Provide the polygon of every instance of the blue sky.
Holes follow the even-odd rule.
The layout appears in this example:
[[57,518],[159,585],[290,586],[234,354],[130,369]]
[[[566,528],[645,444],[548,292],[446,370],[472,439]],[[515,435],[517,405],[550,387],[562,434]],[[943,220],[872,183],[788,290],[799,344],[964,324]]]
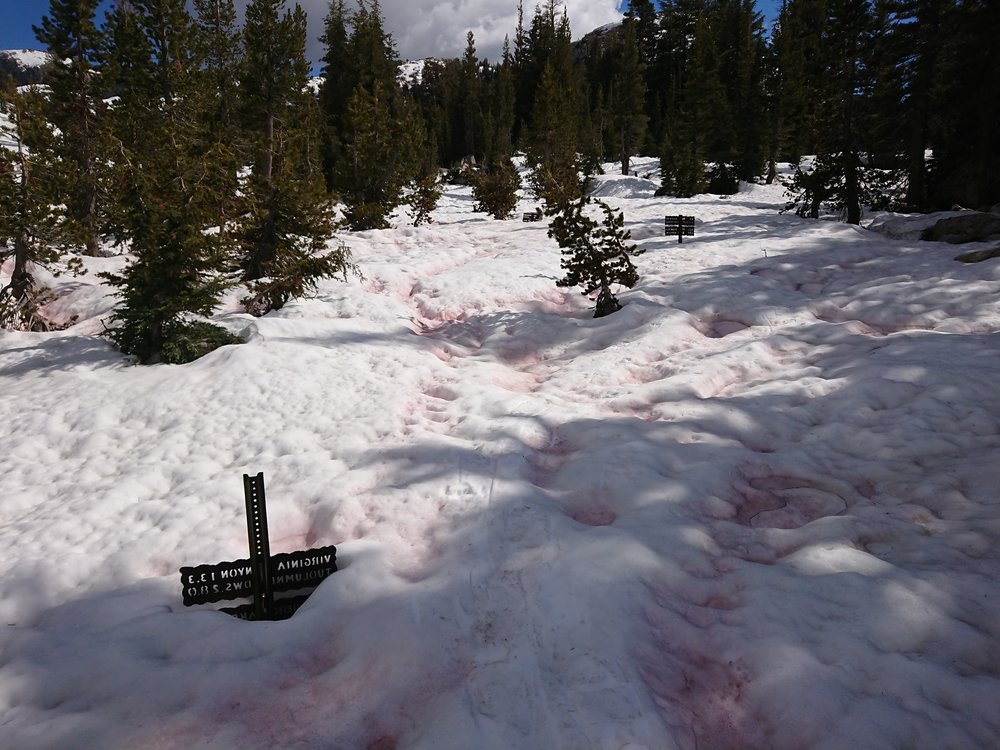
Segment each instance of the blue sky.
[[[387,28],[393,35],[402,58],[412,58],[428,56],[459,56],[464,48],[467,29],[474,31],[480,56],[492,58],[499,49],[505,35],[513,32],[516,0],[381,0]],[[5,0],[0,25],[0,49],[40,48],[31,28],[49,11],[49,0]],[[617,13],[618,3],[613,0],[566,0],[575,37],[605,23]],[[318,37],[329,0],[298,0],[309,14],[311,39],[309,53],[314,60],[320,55]],[[757,0],[758,7],[762,8],[769,27],[781,0]],[[103,18],[104,9],[111,5],[111,0],[104,0],[97,18]],[[533,7],[533,0],[524,0],[525,9]],[[246,0],[237,0],[237,5],[245,4]]]
[[[40,48],[32,30],[32,26],[39,24],[42,17],[48,13],[49,7],[49,0],[8,0],[0,17],[0,49],[19,49],[23,48],[36,49]],[[103,10],[98,14],[98,18],[103,18]],[[103,4],[110,7],[110,0]]]

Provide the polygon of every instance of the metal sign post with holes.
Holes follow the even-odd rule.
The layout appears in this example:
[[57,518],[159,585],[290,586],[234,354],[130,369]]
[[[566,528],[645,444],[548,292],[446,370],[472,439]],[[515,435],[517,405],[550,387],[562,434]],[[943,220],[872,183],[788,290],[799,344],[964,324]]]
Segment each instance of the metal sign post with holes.
[[695,220],[695,216],[676,215],[678,216],[665,216],[665,236],[677,235],[678,239],[678,243],[683,243],[683,236],[694,236]]
[[270,557],[263,475],[263,471],[255,476],[243,475],[244,485],[252,581],[252,592],[254,603],[254,613],[259,620],[270,619],[273,606],[273,592],[271,584],[269,567]]
[[337,569],[336,549],[333,545],[297,552],[270,555],[263,473],[254,476],[244,475],[244,486],[250,558],[216,564],[180,568],[184,605],[188,606],[251,597],[253,603],[220,609],[225,613],[247,620],[276,620],[289,618],[307,598],[308,593],[276,600],[273,593],[314,588]]

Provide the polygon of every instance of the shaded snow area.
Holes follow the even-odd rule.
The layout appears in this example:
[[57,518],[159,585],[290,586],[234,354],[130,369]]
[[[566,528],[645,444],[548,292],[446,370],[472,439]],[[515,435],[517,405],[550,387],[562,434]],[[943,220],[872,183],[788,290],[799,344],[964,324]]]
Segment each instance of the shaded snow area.
[[[952,245],[889,238],[841,223],[779,215],[781,188],[749,185],[730,198],[654,199],[651,181],[607,175],[595,189],[624,215],[641,248],[639,285],[621,293],[622,311],[597,321],[579,291],[558,288],[559,252],[542,222],[496,221],[473,212],[469,188],[448,188],[432,225],[346,235],[365,280],[322,283],[319,295],[257,320],[236,311],[235,296],[217,318],[250,339],[183,366],[132,367],[97,335],[110,306],[93,273],[120,267],[121,258],[93,259],[88,277],[61,277],[52,313],[77,324],[54,334],[0,333],[0,550],[0,745],[4,750],[163,749],[484,750],[960,750],[996,748],[1000,734],[1000,308],[1000,264],[954,264]],[[273,554],[335,543],[341,566],[289,621],[256,623],[181,604],[180,567],[247,556],[241,474],[265,472]],[[664,214],[696,215],[696,235],[682,244],[661,234]]]

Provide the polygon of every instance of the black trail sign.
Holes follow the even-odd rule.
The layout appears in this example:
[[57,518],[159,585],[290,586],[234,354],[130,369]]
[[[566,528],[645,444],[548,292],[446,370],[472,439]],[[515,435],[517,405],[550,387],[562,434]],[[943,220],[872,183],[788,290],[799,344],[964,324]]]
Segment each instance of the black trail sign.
[[677,235],[679,243],[683,243],[683,236],[694,236],[695,222],[695,216],[690,216],[679,215],[675,216],[665,216],[665,236]]
[[[250,558],[233,561],[180,568],[185,606],[204,604],[252,596],[252,567]],[[270,557],[270,578],[272,593],[314,587],[336,570],[336,546],[331,546],[290,553],[277,554]]]
[[244,474],[244,483],[250,558],[180,568],[184,606],[190,606],[240,598],[252,597],[254,603],[220,610],[242,619],[259,620],[288,618],[304,602],[308,595],[275,600],[273,593],[314,588],[337,569],[336,546],[331,546],[270,556],[264,490],[263,472],[253,477]]

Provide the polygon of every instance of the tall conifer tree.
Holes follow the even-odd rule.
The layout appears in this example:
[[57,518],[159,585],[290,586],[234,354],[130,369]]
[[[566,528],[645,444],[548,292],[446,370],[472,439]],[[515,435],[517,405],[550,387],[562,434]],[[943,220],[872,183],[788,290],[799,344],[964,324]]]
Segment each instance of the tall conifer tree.
[[18,91],[11,78],[0,82],[0,111],[5,111],[11,123],[15,148],[0,147],[0,265],[10,258],[12,262],[8,284],[0,285],[0,328],[31,330],[48,330],[51,325],[40,309],[47,297],[46,290],[37,285],[32,271],[36,265],[51,265],[61,256],[52,243],[57,219],[53,207],[58,195],[53,191],[55,183],[44,175],[47,165],[36,155],[50,152],[54,134],[46,119],[44,98],[39,91],[31,89]]
[[238,84],[242,41],[233,0],[194,0],[197,45],[200,65],[198,95],[201,99],[198,105],[200,116],[200,149],[207,159],[218,162],[220,167],[213,174],[220,182],[211,189],[221,198],[218,212],[219,232],[228,232],[228,223],[243,209],[239,193],[238,173],[246,162],[247,146],[240,117]]
[[535,94],[526,144],[527,159],[532,171],[531,182],[536,194],[548,202],[558,203],[575,199],[580,193],[579,166],[577,157],[578,129],[581,107],[578,71],[573,63],[569,20],[567,14],[557,15],[557,0],[550,0],[546,8],[537,11],[533,21],[531,39],[533,55],[536,61],[543,61],[540,68],[541,74]]
[[57,130],[46,177],[56,181],[56,191],[67,207],[57,235],[64,243],[82,245],[89,255],[97,255],[106,199],[102,187],[105,179],[108,148],[104,118],[104,90],[96,72],[102,41],[94,20],[98,0],[50,0],[49,13],[34,30],[39,41],[46,46],[51,55],[47,117]]
[[646,90],[644,75],[645,66],[641,60],[637,34],[637,22],[630,17],[626,17],[623,23],[623,32],[618,53],[617,68],[612,84],[612,115],[622,174],[628,176],[631,157],[643,143],[648,119],[644,109]]
[[216,189],[222,182],[217,175],[227,165],[207,156],[200,147],[198,79],[199,64],[194,26],[182,0],[133,0],[127,5],[116,6],[109,22],[110,47],[107,70],[120,95],[113,114],[120,179],[119,239],[129,241],[133,260],[121,273],[107,276],[123,300],[112,317],[111,337],[125,353],[133,354],[143,363],[190,361],[222,343],[235,341],[229,334],[196,318],[210,314],[231,282],[223,273],[231,253],[225,235],[208,230],[218,224],[218,210],[224,198]]
[[871,92],[870,60],[872,31],[872,21],[869,0],[828,0],[826,21],[823,39],[823,55],[826,84],[822,92],[822,122],[819,139],[819,156],[827,174],[827,189],[835,204],[843,207],[847,223],[860,224],[863,194],[863,155],[867,129],[870,125],[867,99]]
[[[948,207],[954,203],[973,208],[983,208],[1000,203],[1000,57],[996,53],[996,41],[1000,36],[1000,4],[986,0],[963,0],[959,2],[945,2],[941,10],[941,49],[934,55],[935,73],[929,109],[929,145],[933,154],[928,190],[931,204],[938,207]],[[928,23],[932,18],[932,8],[924,15]],[[910,160],[916,160],[916,147],[914,143]]]
[[254,157],[253,170],[244,187],[249,210],[243,218],[240,237],[244,279],[252,282],[246,308],[257,315],[281,307],[291,298],[314,288],[318,278],[344,274],[348,269],[349,252],[342,244],[327,252],[326,247],[332,233],[332,218],[318,162],[319,109],[307,89],[308,67],[305,56],[306,17],[300,6],[287,11],[284,0],[254,0],[247,6],[243,63],[240,72],[240,84],[246,120],[253,126],[252,150]]
[[[343,104],[343,115],[331,124],[339,129],[331,135],[337,145],[329,185],[345,204],[345,223],[354,230],[388,227],[388,215],[403,202],[404,187],[412,180],[422,177],[418,149],[423,145],[420,132],[412,127],[416,114],[416,107],[403,97],[398,80],[398,61],[392,36],[385,31],[380,4],[376,1],[358,0],[358,6],[347,20],[346,67],[341,73],[347,82],[337,88],[350,91],[349,98]],[[338,16],[340,9],[332,6],[329,21]],[[327,37],[333,36],[328,22]],[[328,106],[333,101],[324,96]]]

